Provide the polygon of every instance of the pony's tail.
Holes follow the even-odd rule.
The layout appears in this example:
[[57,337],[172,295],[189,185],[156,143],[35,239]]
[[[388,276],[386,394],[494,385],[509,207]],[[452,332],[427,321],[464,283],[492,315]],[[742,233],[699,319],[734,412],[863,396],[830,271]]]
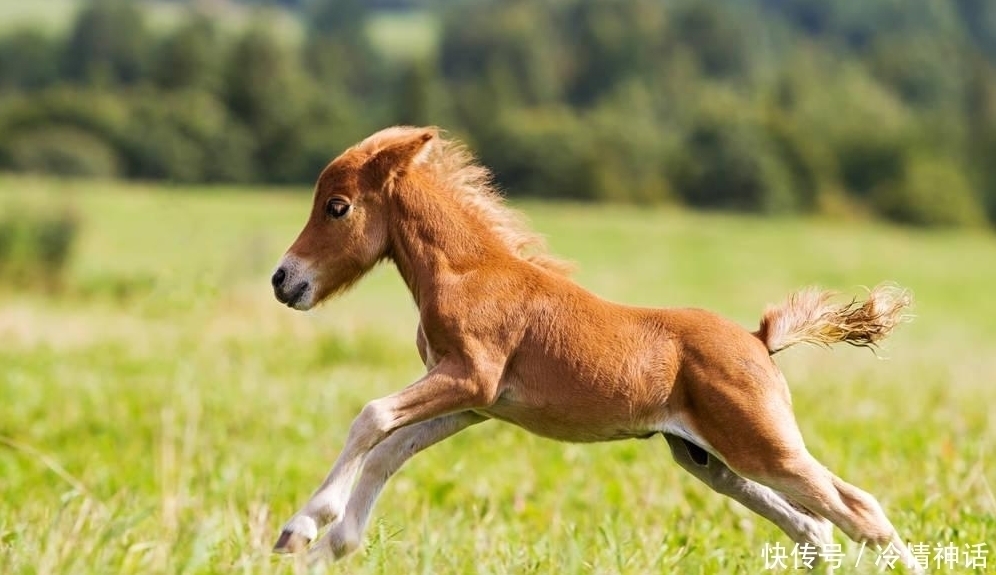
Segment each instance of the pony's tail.
[[804,342],[828,346],[834,343],[842,342],[861,347],[874,347],[883,339],[888,336],[896,325],[913,318],[905,312],[912,304],[912,293],[908,290],[892,284],[880,284],[870,291],[866,300],[860,301],[855,298],[845,304],[831,303],[835,293],[811,287],[792,294],[780,305],[768,307],[763,314],[759,329],[754,333],[765,345],[772,355],[793,345]]

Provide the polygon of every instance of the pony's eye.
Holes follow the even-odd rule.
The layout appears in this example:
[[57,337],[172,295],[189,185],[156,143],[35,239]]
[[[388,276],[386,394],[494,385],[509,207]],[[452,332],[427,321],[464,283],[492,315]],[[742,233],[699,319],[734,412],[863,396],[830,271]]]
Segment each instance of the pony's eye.
[[329,199],[325,208],[328,216],[334,219],[339,219],[345,217],[351,212],[352,206],[346,198],[337,196]]

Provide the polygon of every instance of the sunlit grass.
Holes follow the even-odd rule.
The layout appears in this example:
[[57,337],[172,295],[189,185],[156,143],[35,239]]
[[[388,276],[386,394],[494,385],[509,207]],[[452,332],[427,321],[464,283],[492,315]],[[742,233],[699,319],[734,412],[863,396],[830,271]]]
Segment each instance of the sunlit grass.
[[80,0],[35,0],[31,1],[15,0],[0,0],[0,33],[12,28],[23,27],[31,27],[38,28],[51,32],[61,32],[69,28],[81,5]]
[[[424,59],[434,54],[439,40],[439,23],[435,17],[423,11],[381,11],[373,14],[366,31],[372,45],[391,61],[402,61]],[[291,45],[301,44],[306,33],[307,16],[279,7],[273,3],[245,4],[223,0],[215,2],[201,3],[198,9],[214,17],[219,29],[227,33],[238,33],[253,25],[264,25],[280,39]],[[85,0],[0,0],[0,35],[18,28],[35,28],[54,34],[63,34],[69,31]],[[174,29],[190,14],[190,3],[161,0],[131,0],[141,3],[148,28],[156,34]]]
[[[55,34],[62,34],[69,31],[82,7],[86,5],[85,0],[0,0],[0,34],[19,28],[36,28]],[[220,29],[227,32],[238,32],[255,23],[263,22],[273,30],[277,36],[290,42],[299,42],[303,35],[303,27],[295,14],[275,7],[250,6],[223,1],[203,3],[200,8],[215,17]],[[190,10],[189,3],[158,0],[130,0],[141,4],[148,28],[155,33],[173,29],[186,18]]]
[[434,57],[439,43],[441,25],[438,18],[426,12],[415,11],[395,13],[386,11],[374,16],[369,23],[367,34],[373,44],[390,60],[429,60]]
[[[44,196],[72,206],[81,217],[81,237],[63,293],[52,295],[0,288],[0,573],[286,573],[304,569],[293,560],[268,553],[279,527],[321,480],[345,439],[350,421],[365,402],[409,383],[422,371],[413,344],[416,312],[393,268],[384,265],[349,294],[310,313],[292,312],[273,301],[266,277],[299,229],[311,204],[307,190],[262,191],[163,189],[153,186],[0,178],[0,211],[10,200]],[[996,545],[996,485],[991,458],[996,440],[991,413],[996,400],[995,239],[981,232],[917,232],[899,228],[805,220],[773,220],[620,207],[525,204],[526,211],[557,252],[579,263],[578,281],[605,297],[635,304],[709,306],[753,328],[764,305],[803,285],[816,283],[853,293],[888,278],[917,292],[917,320],[901,328],[878,359],[862,349],[793,349],[778,358],[792,386],[798,417],[811,449],[832,470],[878,496],[898,529],[913,542]],[[776,529],[703,487],[673,464],[661,439],[593,445],[564,445],[534,437],[501,423],[479,425],[416,457],[389,485],[376,509],[365,549],[336,567],[332,573],[762,573],[761,546],[786,540]]]

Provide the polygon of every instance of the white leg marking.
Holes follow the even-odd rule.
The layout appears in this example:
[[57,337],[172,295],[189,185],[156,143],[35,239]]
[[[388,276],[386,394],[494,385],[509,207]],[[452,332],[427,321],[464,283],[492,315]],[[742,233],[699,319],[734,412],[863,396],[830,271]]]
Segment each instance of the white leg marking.
[[345,447],[321,487],[317,489],[307,502],[284,526],[283,533],[297,535],[303,537],[309,542],[314,540],[319,529],[342,516],[356,475],[369,451],[384,438],[390,417],[390,410],[386,409],[376,400],[367,404],[352,424]]
[[387,481],[404,463],[418,452],[453,435],[471,425],[484,421],[486,417],[470,412],[462,412],[441,417],[400,429],[372,450],[366,460],[361,474],[340,518],[335,522],[320,544],[315,546],[313,554],[319,556],[339,558],[355,550],[360,544],[374,504]]

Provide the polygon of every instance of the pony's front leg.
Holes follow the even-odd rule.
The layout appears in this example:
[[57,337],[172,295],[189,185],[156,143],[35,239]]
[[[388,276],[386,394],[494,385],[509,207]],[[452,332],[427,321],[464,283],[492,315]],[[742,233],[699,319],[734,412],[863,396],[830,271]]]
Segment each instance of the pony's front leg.
[[312,549],[315,558],[340,558],[353,551],[360,543],[375,502],[386,483],[402,466],[409,459],[421,451],[455,434],[472,425],[485,421],[487,417],[468,411],[443,416],[406,427],[397,431],[371,451],[365,462],[358,480],[350,496],[343,515],[332,527],[319,544]]
[[372,428],[369,413],[372,404],[368,404],[352,424],[345,447],[322,484],[311,496],[307,502],[284,526],[273,550],[279,553],[294,553],[303,549],[317,537],[319,529],[341,516],[346,504],[352,484],[357,472],[362,465],[364,456],[379,440],[376,428]]
[[274,548],[276,552],[298,552],[316,538],[320,528],[342,516],[355,478],[369,452],[395,431],[406,426],[451,413],[486,407],[493,399],[495,386],[483,382],[493,381],[448,365],[440,364],[416,383],[399,392],[367,404],[352,424],[344,449],[325,480],[308,501],[285,525]]

